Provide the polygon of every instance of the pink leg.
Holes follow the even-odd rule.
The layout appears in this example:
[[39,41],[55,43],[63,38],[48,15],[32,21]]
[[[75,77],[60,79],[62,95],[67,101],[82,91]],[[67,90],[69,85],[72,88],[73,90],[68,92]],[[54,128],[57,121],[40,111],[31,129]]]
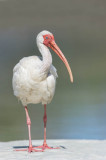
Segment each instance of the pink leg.
[[47,145],[46,140],[46,128],[47,118],[46,109],[46,105],[44,105],[44,115],[43,119],[44,123],[44,141],[43,146],[46,146]]
[[43,119],[44,123],[44,141],[42,146],[38,146],[37,148],[48,149],[59,149],[59,147],[53,148],[54,147],[49,147],[46,142],[46,126],[47,120],[46,107],[46,103],[44,106],[44,115]]
[[25,106],[26,117],[27,121],[28,128],[29,138],[29,145],[28,149],[21,149],[15,151],[27,151],[28,150],[28,152],[34,152],[32,151],[37,152],[42,152],[43,150],[44,149],[40,150],[33,149],[35,148],[33,147],[32,147],[31,134],[31,122],[28,112],[27,106]]

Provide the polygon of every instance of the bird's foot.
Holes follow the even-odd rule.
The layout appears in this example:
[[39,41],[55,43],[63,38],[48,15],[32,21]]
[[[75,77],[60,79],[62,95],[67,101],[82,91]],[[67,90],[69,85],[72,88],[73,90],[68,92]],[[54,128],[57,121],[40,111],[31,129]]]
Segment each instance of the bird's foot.
[[17,149],[14,151],[28,151],[29,153],[34,152],[43,152],[44,151],[43,147],[40,151],[40,149],[36,150],[38,149],[35,149],[35,147],[29,147],[25,149]]
[[35,147],[36,148],[41,148],[42,150],[49,149],[60,149],[59,147],[55,147],[55,148],[54,147],[50,147],[46,144],[43,144],[43,145]]

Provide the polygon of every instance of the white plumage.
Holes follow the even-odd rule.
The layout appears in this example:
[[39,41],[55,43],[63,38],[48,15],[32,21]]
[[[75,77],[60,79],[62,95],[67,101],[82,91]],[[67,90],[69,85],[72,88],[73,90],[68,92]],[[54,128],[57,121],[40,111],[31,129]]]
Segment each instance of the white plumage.
[[45,104],[50,103],[50,102],[52,99],[54,94],[56,82],[57,74],[55,67],[52,64],[50,67],[47,74],[46,75],[41,73],[40,72],[40,67],[41,67],[43,62],[39,57],[35,56],[29,56],[31,57],[26,57],[20,60],[18,64],[17,63],[13,70],[13,85],[14,95],[19,98],[24,106],[25,106],[30,103],[37,104],[35,103],[40,103]]

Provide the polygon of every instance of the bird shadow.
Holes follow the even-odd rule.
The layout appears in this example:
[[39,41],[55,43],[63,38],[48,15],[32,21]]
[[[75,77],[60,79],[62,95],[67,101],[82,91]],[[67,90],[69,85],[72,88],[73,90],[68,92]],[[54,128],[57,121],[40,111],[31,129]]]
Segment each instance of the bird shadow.
[[[13,146],[13,149],[23,149],[21,148],[25,149],[29,147],[30,146]],[[62,149],[60,148],[64,149],[68,149],[64,146],[61,146],[60,144],[59,148]],[[34,145],[33,145],[33,147],[39,147]],[[53,147],[52,146],[52,148],[53,148]]]
[[[13,146],[13,149],[19,149],[24,148],[22,149],[27,148],[30,146]],[[34,145],[33,145],[33,147],[38,147]]]
[[63,149],[67,149],[67,148],[63,146],[58,146]]

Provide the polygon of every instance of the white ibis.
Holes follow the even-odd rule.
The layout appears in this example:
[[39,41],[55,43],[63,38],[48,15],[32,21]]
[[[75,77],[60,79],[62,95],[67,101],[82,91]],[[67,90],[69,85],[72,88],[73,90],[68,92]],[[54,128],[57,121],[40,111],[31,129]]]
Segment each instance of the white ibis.
[[[42,56],[43,57],[33,56],[25,57],[20,60],[18,64],[14,67],[13,72],[13,81],[12,79],[14,94],[22,103],[25,108],[27,124],[28,126],[29,140],[29,144],[28,151],[31,152],[35,151],[35,152],[39,151],[43,151],[45,149],[52,149],[52,147],[49,147],[46,142],[46,124],[47,120],[46,109],[46,105],[51,102],[52,99],[54,95],[56,82],[57,74],[56,69],[52,64],[52,57],[50,52],[48,48],[49,47],[57,54],[64,63],[69,73],[71,82],[73,82],[73,78],[71,70],[69,65],[64,55],[55,42],[53,34],[49,32],[44,30],[45,31],[40,32],[37,37],[36,39],[38,48]],[[44,123],[44,141],[43,145],[38,147],[42,150],[36,149],[37,148],[32,146],[31,137],[31,121],[28,112],[27,105],[31,103],[34,104],[42,103],[44,106],[44,115],[43,119]],[[20,151],[24,151],[28,149],[20,149]]]

